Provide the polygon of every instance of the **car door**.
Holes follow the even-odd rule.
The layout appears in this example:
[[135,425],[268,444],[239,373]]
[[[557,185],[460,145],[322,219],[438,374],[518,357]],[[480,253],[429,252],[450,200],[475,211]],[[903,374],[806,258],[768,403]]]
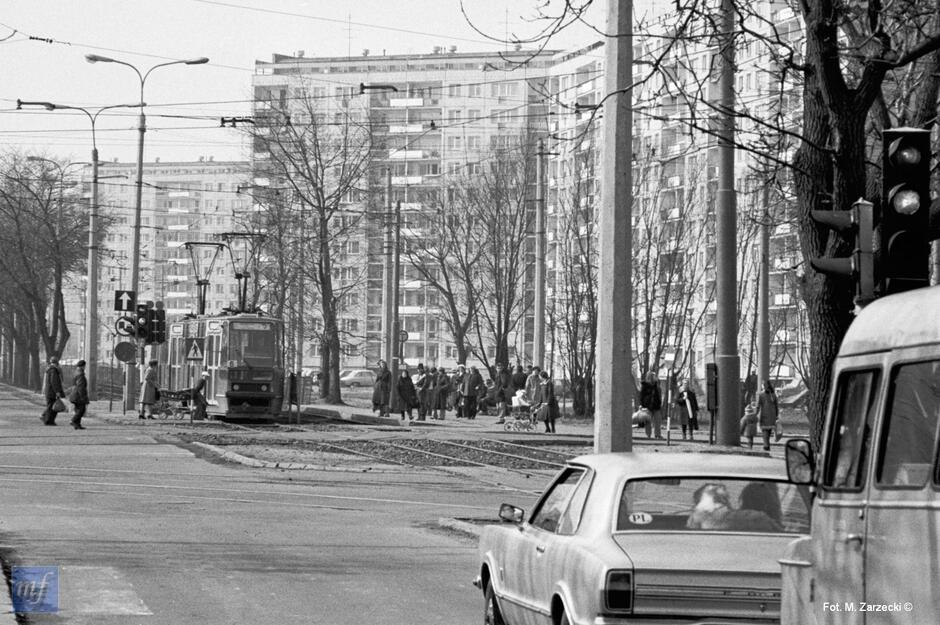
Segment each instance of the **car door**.
[[857,603],[864,590],[865,511],[867,492],[867,477],[873,426],[878,404],[880,369],[868,368],[857,370],[843,370],[838,377],[832,417],[824,434],[828,452],[823,456],[826,460],[821,468],[820,491],[815,505],[812,523],[815,600],[825,616],[819,621],[832,625],[861,625],[865,622],[860,612],[844,609],[847,603]]
[[936,596],[936,581],[940,575],[940,561],[936,550],[940,540],[936,462],[940,416],[940,360],[903,363],[892,370],[886,407],[880,426],[877,461],[869,494],[868,523],[865,550],[865,601],[872,606],[895,606],[891,611],[865,612],[865,625],[924,623],[940,623],[940,608]]
[[[566,512],[586,473],[585,467],[566,467],[548,488],[534,509],[528,523],[522,527],[519,543],[519,577],[516,581],[520,603],[524,608],[524,625],[551,625],[550,608],[551,588],[564,560],[565,543],[570,539],[570,516],[566,516]],[[567,533],[559,535],[559,529]]]

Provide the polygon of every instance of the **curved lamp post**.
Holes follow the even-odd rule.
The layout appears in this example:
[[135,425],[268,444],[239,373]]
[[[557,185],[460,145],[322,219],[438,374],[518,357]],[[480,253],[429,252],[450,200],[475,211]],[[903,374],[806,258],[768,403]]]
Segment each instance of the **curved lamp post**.
[[[144,138],[146,127],[144,92],[146,80],[155,69],[177,64],[193,65],[206,64],[210,59],[203,57],[174,61],[154,65],[142,74],[138,68],[130,63],[116,59],[95,54],[88,54],[84,57],[90,63],[113,63],[129,67],[137,74],[140,84],[140,109],[138,129],[139,133],[136,175],[136,195],[133,228],[133,247],[131,259],[131,290],[134,294],[134,311],[140,298],[138,291],[139,283],[140,239],[141,223],[143,158]],[[133,409],[136,404],[136,384],[127,384],[128,391],[125,400],[125,409]],[[141,365],[143,362],[143,344],[139,343],[138,355]],[[132,369],[128,369],[128,380],[131,379]]]

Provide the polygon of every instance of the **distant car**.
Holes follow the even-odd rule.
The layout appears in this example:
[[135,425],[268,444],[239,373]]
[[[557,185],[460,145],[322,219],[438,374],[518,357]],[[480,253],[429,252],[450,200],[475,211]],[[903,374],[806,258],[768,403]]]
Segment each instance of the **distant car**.
[[374,385],[375,379],[375,375],[371,370],[365,369],[357,369],[344,372],[340,377],[340,383],[341,387],[370,387]]
[[779,620],[781,580],[779,558],[788,544],[809,530],[808,490],[788,482],[782,461],[758,456],[683,453],[657,454],[618,453],[584,456],[570,460],[541,495],[527,520],[523,509],[503,503],[498,514],[504,523],[484,527],[479,544],[480,570],[474,584],[484,592],[485,606],[484,622],[490,625],[552,625],[692,623],[705,622],[774,623]]

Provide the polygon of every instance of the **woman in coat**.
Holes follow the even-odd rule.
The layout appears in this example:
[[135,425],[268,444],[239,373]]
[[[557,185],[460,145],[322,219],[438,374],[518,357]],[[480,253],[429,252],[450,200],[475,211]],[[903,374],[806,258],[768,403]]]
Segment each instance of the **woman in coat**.
[[54,426],[57,413],[53,408],[57,399],[65,398],[62,382],[62,375],[58,365],[58,358],[55,356],[51,356],[44,377],[43,390],[46,403],[46,408],[41,417],[42,422],[46,425]]
[[693,430],[698,428],[697,415],[699,409],[696,396],[688,383],[684,383],[681,389],[677,396],[676,403],[679,408],[680,423],[681,427],[683,440],[686,440],[688,431],[688,439],[693,441]]
[[404,420],[406,413],[410,421],[413,417],[412,409],[418,405],[417,393],[409,372],[407,369],[403,369],[400,377],[397,383],[397,390],[399,403],[401,411],[401,419]]
[[380,417],[384,416],[388,416],[388,408],[391,385],[391,375],[384,360],[380,360],[378,363],[379,370],[376,374],[372,399],[373,411],[378,411]]
[[87,383],[85,372],[86,360],[80,360],[76,363],[77,371],[73,378],[72,388],[68,398],[73,405],[73,415],[71,419],[71,424],[76,430],[85,429],[81,422],[89,402]]
[[433,394],[434,405],[432,405],[433,413],[432,418],[442,420],[444,420],[446,415],[448,396],[451,390],[451,380],[442,366],[438,372],[438,376],[434,387]]
[[645,380],[641,383],[640,394],[640,406],[649,410],[652,420],[652,428],[655,438],[661,439],[662,416],[661,412],[662,404],[662,397],[657,376],[655,372],[651,371],[647,373]]
[[537,417],[545,423],[545,433],[555,433],[555,423],[559,410],[557,401],[554,390],[554,384],[547,371],[541,371],[538,390],[536,392],[536,397],[539,403]]
[[769,381],[765,381],[763,390],[758,397],[758,405],[757,409],[759,424],[763,437],[763,449],[769,451],[770,449],[770,437],[775,428],[776,422],[779,416],[778,402],[776,394],[772,385]]
[[148,364],[140,391],[140,400],[141,408],[138,419],[154,419],[152,409],[158,398],[158,385],[157,387],[158,372],[157,368],[158,364],[158,360],[151,360]]

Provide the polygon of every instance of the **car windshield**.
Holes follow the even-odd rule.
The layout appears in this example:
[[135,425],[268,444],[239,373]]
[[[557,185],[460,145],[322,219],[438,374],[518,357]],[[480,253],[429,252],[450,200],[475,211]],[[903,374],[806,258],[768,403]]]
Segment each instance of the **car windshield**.
[[786,482],[767,479],[751,479],[695,477],[691,478],[665,478],[634,480],[628,481],[623,488],[617,515],[617,531],[653,530],[779,533],[807,533],[809,529],[809,494],[807,489]]

